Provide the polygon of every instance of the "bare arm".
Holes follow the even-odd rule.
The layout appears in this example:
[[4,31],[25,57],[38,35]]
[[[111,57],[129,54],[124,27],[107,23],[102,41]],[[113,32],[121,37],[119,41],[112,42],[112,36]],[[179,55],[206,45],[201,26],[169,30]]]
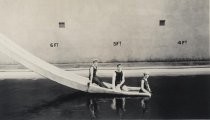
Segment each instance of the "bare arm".
[[150,93],[151,91],[148,81],[147,84],[146,83],[147,87],[148,91],[149,90]]
[[143,92],[148,93],[148,92],[144,87],[144,85],[145,81],[143,80],[141,80],[141,88]]
[[123,73],[121,84],[120,82],[120,86],[125,82],[125,78]]
[[116,74],[114,73],[112,77],[112,89],[116,90],[115,89],[115,82]]
[[93,67],[91,67],[90,70],[90,83],[92,83],[93,77]]

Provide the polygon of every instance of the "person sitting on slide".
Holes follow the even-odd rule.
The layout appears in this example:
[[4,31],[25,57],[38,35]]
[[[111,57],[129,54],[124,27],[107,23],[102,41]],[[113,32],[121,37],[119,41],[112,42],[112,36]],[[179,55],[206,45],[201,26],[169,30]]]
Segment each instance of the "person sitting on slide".
[[93,83],[94,83],[100,86],[101,87],[108,88],[103,82],[97,75],[96,72],[97,74],[97,69],[98,61],[96,58],[94,61],[93,59],[93,64],[91,66],[89,70],[89,77],[90,83],[88,83],[88,86]]
[[144,72],[143,74],[143,78],[139,81],[141,81],[140,85],[140,89],[139,92],[151,93],[151,90],[147,79],[149,78],[149,74],[146,72]]
[[124,86],[125,79],[122,69],[122,68],[121,64],[118,64],[117,67],[117,69],[114,73],[112,79],[112,89],[115,90],[119,90],[117,91],[122,90],[128,91],[127,90],[125,84]]

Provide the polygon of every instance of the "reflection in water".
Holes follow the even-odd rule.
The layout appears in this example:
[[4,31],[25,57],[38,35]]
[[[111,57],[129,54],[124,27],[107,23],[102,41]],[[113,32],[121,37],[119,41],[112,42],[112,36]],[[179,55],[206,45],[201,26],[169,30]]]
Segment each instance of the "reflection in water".
[[[99,96],[91,96],[87,97],[87,107],[89,108],[90,112],[91,119],[97,118],[98,114],[104,114],[101,112],[106,112],[112,110],[116,111],[114,112],[120,117],[118,118],[123,118],[123,115],[127,113],[125,112],[133,112],[131,111],[127,111],[126,109],[126,100],[128,100],[133,101],[131,100],[140,101],[138,102],[134,102],[137,104],[134,106],[138,107],[138,103],[141,103],[139,108],[136,109],[142,110],[142,113],[146,113],[145,112],[147,108],[148,101],[150,100],[150,97],[133,97],[135,98],[129,97],[117,97],[113,96],[111,97],[103,96],[97,97]],[[103,105],[101,104],[105,104],[110,103],[110,108],[112,109],[104,111],[101,111],[97,108],[99,108],[99,102],[102,107]],[[128,104],[127,104],[128,107],[130,105]]]
[[88,98],[88,102],[87,100],[88,104],[88,107],[90,111],[91,115],[91,119],[98,117],[97,116],[98,108],[97,104],[96,99],[92,98]]
[[[11,80],[4,80],[0,81],[0,116],[1,120],[58,120],[81,119],[119,119],[120,117],[124,119],[187,119],[210,119],[210,93],[209,95],[210,87],[209,76],[203,75],[205,76],[187,76],[165,77],[153,77],[151,81],[151,85],[156,94],[153,94],[151,99],[147,98],[125,97],[89,94],[83,92],[79,92],[51,81],[47,80],[38,80],[34,81],[30,80],[23,81]],[[132,86],[136,84],[136,78],[128,78],[127,84]]]
[[147,108],[147,104],[150,99],[149,97],[143,97],[143,99],[142,97],[140,101],[141,103],[142,112],[145,113]]
[[53,100],[48,102],[44,102],[43,104],[39,105],[37,105],[33,106],[26,110],[21,113],[24,115],[26,115],[26,113],[38,113],[44,110],[46,110],[54,107],[58,107],[69,102],[72,102],[78,99],[86,93],[78,92],[76,92],[72,94],[68,94],[59,96]]
[[[40,98],[43,98],[43,96],[47,96],[48,99],[38,101],[40,100],[35,100],[35,96],[34,98],[32,95],[33,99],[29,99],[30,104],[26,105],[25,104],[27,100],[26,98],[24,102],[11,99],[6,99],[6,97],[3,98],[5,98],[5,102],[9,102],[6,104],[12,104],[10,103],[14,102],[14,109],[7,110],[8,113],[5,115],[0,113],[0,116],[4,116],[4,120],[10,119],[15,120],[33,120],[52,119],[56,118],[60,120],[73,119],[94,119],[121,118],[125,118],[132,115],[133,116],[129,118],[137,117],[135,118],[141,118],[142,115],[138,113],[140,112],[142,108],[146,109],[146,104],[148,99],[140,97],[123,97],[110,95],[96,94],[89,94],[82,92],[75,92],[68,94],[64,94],[60,93],[55,97],[51,98],[53,99],[49,99],[51,94],[46,94],[40,95]],[[144,106],[139,108],[139,104],[140,102],[142,106]],[[19,94],[17,93],[13,92],[15,93],[13,94]]]
[[111,107],[114,111],[115,109],[117,113],[120,117],[121,118],[122,117],[124,112],[126,111],[125,106],[126,99],[124,98],[113,98],[112,102]]
[[[100,95],[88,94],[81,92],[75,92],[77,93],[63,95],[59,96],[53,100],[52,101],[44,102],[43,104],[37,105],[32,106],[25,110],[21,112],[20,112],[19,116],[21,116],[25,118],[31,118],[31,116],[38,119],[39,120],[39,116],[41,119],[44,115],[44,118],[49,119],[54,115],[58,113],[64,118],[75,118],[88,119],[86,118],[93,119],[102,118],[111,117],[109,118],[115,117],[124,118],[124,114],[128,113],[129,114],[133,114],[131,113],[136,110],[131,109],[127,109],[132,104],[130,103],[134,104],[135,108],[136,109],[140,111],[141,109],[145,112],[146,108],[146,104],[148,103],[149,98],[147,97],[127,97]],[[140,109],[139,107],[138,103],[141,103]],[[85,116],[80,116],[77,114],[82,114]],[[116,114],[111,114],[111,113],[115,113]]]

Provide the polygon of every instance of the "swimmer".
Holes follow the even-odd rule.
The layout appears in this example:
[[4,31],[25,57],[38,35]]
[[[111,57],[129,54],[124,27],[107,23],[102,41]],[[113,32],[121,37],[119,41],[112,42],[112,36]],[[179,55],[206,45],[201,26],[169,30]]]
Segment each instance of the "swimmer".
[[89,77],[90,83],[88,83],[88,86],[93,83],[94,83],[100,86],[101,87],[108,88],[103,82],[97,75],[96,73],[97,73],[98,60],[96,58],[94,61],[93,59],[93,64],[91,66],[89,70]]
[[142,79],[141,78],[141,83],[140,87],[141,85],[139,92],[151,93],[152,91],[151,90],[147,79],[149,78],[149,74],[146,72],[144,72],[143,75],[144,75]]
[[122,90],[123,90],[127,91],[126,87],[124,83],[125,83],[125,79],[124,74],[122,70],[122,66],[123,65],[119,64],[117,65],[117,69],[114,73],[112,79],[112,89],[115,90],[119,90],[117,91]]

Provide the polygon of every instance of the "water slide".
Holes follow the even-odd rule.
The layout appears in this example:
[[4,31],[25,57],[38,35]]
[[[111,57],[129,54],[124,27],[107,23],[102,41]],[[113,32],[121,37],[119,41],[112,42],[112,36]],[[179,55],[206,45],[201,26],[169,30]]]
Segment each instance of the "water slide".
[[[86,92],[94,93],[98,93],[117,94],[121,95],[140,96],[151,96],[151,94],[147,93],[140,93],[137,91],[113,91],[112,89],[108,89],[100,87],[96,85],[90,85],[90,87],[87,86],[89,79],[70,72],[68,72],[53,65],[33,55],[27,51],[22,48],[4,35],[0,34],[0,51],[5,54],[12,58],[26,67],[35,72],[49,79],[66,86],[71,88]],[[105,83],[105,84],[110,85],[109,83]]]

